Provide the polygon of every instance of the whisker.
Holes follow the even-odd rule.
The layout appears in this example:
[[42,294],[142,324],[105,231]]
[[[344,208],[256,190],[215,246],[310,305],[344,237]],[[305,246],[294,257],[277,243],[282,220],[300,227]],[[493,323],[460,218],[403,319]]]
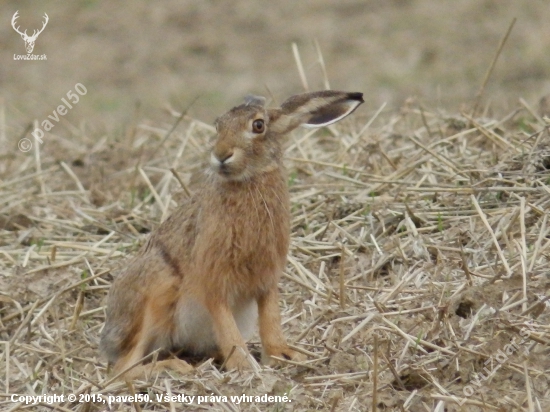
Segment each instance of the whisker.
[[271,224],[273,230],[275,230],[274,224],[271,212],[263,195],[258,189],[259,188],[255,187],[256,192],[259,194],[264,204],[266,210],[269,216]]
[[253,193],[252,194],[251,186],[254,186],[254,184],[251,180],[248,185],[247,183],[248,193],[249,193],[253,203],[257,218],[258,225],[261,225],[261,221],[257,204],[256,203],[255,197]]

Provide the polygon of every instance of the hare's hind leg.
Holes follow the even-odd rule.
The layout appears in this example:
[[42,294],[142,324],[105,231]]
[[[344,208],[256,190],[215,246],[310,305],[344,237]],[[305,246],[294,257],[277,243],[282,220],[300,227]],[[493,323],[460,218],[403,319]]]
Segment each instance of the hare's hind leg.
[[[161,287],[152,292],[150,297],[146,300],[142,313],[141,318],[136,320],[135,325],[131,332],[126,339],[126,348],[123,348],[124,355],[117,360],[114,366],[114,372],[118,374],[136,364],[148,354],[157,349],[170,349],[172,339],[174,330],[174,308],[176,307],[177,295],[177,289],[166,285],[160,285]],[[133,373],[127,375],[135,375]]]
[[170,327],[166,322],[166,318],[161,318],[157,315],[166,315],[165,311],[160,311],[152,305],[149,305],[144,312],[143,326],[140,331],[135,337],[134,341],[135,343],[129,352],[119,359],[113,367],[115,375],[123,372],[122,377],[125,379],[130,379],[146,378],[147,376],[167,370],[171,370],[183,374],[193,370],[193,367],[183,360],[175,358],[139,365],[141,359],[153,350],[167,347],[162,343],[167,343],[168,339],[162,336],[163,330]]
[[273,364],[277,362],[270,357],[274,356],[285,359],[289,359],[298,361],[303,359],[302,355],[289,347],[282,332],[281,325],[280,311],[278,306],[279,296],[277,285],[265,294],[261,296],[258,300],[259,322],[260,336],[262,344],[262,360],[264,363]]
[[147,349],[150,345],[150,338],[148,335],[150,328],[150,321],[147,308],[143,311],[143,317],[135,322],[133,327],[129,335],[123,344],[123,349],[124,355],[119,358],[115,363],[113,369],[114,374],[118,374],[123,372],[130,367],[138,363],[146,354]]

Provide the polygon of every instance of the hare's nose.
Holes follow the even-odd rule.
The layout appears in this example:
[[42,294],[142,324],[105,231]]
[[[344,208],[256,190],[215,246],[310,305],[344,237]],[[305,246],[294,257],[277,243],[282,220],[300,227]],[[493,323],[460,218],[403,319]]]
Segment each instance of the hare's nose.
[[226,152],[220,155],[218,155],[216,156],[220,163],[223,164],[226,162],[228,162],[233,156],[234,152],[232,151],[228,152]]
[[223,165],[225,163],[229,162],[231,158],[232,158],[234,153],[233,150],[214,150],[214,153],[212,153],[218,162]]
[[212,152],[211,155],[211,164],[216,167],[223,166],[231,162],[231,160],[234,154],[234,151],[230,150],[232,151],[215,152],[217,151]]

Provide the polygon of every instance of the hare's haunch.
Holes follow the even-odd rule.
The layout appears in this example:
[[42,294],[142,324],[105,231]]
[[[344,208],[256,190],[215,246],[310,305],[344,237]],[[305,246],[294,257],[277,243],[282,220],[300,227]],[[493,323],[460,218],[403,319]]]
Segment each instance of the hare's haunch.
[[114,282],[108,299],[107,320],[101,336],[101,349],[118,373],[156,349],[183,351],[190,354],[222,357],[228,370],[248,366],[246,343],[258,320],[264,359],[270,362],[272,356],[297,360],[300,354],[289,348],[282,333],[278,303],[278,279],[286,263],[290,232],[290,215],[286,173],[282,161],[282,141],[287,133],[299,126],[319,127],[331,124],[349,115],[363,102],[362,94],[333,91],[322,91],[292,96],[278,108],[264,108],[265,98],[248,96],[244,104],[233,108],[216,120],[217,138],[210,155],[210,172],[201,189],[177,209],[153,234]]

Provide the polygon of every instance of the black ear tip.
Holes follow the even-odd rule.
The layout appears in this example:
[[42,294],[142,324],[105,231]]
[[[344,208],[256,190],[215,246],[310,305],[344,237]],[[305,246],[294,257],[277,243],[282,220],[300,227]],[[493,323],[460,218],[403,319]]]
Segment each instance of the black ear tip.
[[352,93],[348,93],[348,98],[351,100],[355,100],[362,103],[364,102],[363,95],[363,93],[359,92],[350,92]]

